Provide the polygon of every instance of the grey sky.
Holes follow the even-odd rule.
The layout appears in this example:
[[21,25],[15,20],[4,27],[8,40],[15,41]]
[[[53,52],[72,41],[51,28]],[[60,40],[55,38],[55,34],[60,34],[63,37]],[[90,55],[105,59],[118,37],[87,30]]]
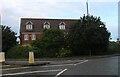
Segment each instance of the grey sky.
[[[7,0],[2,0],[0,3],[0,12],[2,16],[2,24],[4,25],[11,26],[12,30],[14,30],[19,36],[20,19],[21,18],[54,18],[65,18],[78,19],[85,14],[86,14],[86,2],[81,0],[13,0],[15,1]],[[106,0],[96,0],[98,1],[93,0],[89,0],[89,10],[90,14],[98,17],[99,16],[100,16],[102,21],[105,22],[108,29],[111,33],[112,35],[110,36],[114,39],[112,40],[116,40],[117,37],[118,39],[118,0],[109,0],[109,2]]]

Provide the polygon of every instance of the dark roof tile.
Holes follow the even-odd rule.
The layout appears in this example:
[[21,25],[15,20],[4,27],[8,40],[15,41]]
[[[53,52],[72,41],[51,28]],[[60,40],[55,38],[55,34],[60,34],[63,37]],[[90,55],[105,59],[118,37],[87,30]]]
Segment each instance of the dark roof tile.
[[27,32],[29,31],[25,29],[26,27],[26,23],[30,21],[33,23],[33,30],[30,31],[35,32],[39,32],[43,30],[43,25],[45,22],[49,22],[52,29],[54,26],[55,28],[59,28],[58,27],[61,22],[64,22],[66,25],[66,30],[68,30],[70,25],[78,21],[78,19],[51,19],[39,18],[41,19],[35,18],[21,18],[20,28],[20,32]]

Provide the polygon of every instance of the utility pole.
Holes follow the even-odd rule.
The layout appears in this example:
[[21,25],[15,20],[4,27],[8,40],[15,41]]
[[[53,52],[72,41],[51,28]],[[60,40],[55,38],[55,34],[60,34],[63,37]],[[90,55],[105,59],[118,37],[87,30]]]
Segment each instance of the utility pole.
[[1,21],[2,15],[0,12],[0,25],[2,25]]
[[2,27],[1,18],[1,14],[0,16],[0,53],[2,50]]
[[0,25],[2,25],[2,8],[0,8]]
[[87,0],[86,4],[87,10],[87,15],[89,15],[89,11],[88,4],[88,0]]
[[[89,9],[88,4],[88,0],[87,0],[86,4],[87,12],[87,16],[89,16]],[[88,53],[90,57],[92,55],[91,51],[92,53],[91,49],[90,47],[89,53]],[[89,24],[89,19],[87,24],[88,26]]]

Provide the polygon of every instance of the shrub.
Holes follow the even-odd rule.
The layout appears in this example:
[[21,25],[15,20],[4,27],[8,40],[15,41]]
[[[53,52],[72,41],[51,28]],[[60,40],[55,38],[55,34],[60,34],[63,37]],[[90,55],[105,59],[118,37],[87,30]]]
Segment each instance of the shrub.
[[6,53],[6,57],[9,58],[28,58],[29,54],[29,51],[34,51],[35,57],[39,57],[40,55],[40,51],[38,49],[31,47],[33,46],[27,45],[29,46],[23,46],[19,45],[14,47],[13,47]]
[[70,50],[68,49],[62,48],[59,50],[59,54],[58,52],[57,57],[68,57],[72,56],[72,54]]
[[113,53],[120,53],[120,44],[119,44],[115,42],[109,42],[108,52]]

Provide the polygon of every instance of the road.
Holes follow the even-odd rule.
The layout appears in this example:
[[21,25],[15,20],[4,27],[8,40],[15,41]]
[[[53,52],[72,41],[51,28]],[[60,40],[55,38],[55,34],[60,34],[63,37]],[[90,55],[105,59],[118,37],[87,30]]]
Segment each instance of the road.
[[119,77],[117,76],[119,71],[118,70],[119,66],[118,68],[118,60],[120,62],[118,58],[119,58],[118,56],[114,56],[114,57],[101,58],[97,59],[80,60],[77,61],[77,62],[73,60],[74,61],[68,60],[67,60],[61,63],[45,65],[46,66],[25,66],[23,67],[19,66],[3,65],[2,70],[3,76],[6,77],[67,77],[65,76],[70,77]]

